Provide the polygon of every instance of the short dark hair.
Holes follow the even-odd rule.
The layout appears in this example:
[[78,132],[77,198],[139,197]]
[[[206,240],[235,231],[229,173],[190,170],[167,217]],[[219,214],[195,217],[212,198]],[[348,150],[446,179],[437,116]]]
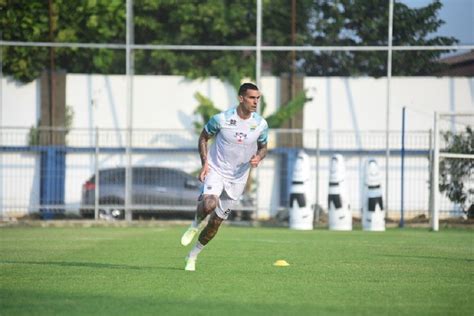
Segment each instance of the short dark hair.
[[238,93],[240,96],[244,96],[247,90],[259,90],[257,86],[255,84],[251,83],[245,83],[240,86]]

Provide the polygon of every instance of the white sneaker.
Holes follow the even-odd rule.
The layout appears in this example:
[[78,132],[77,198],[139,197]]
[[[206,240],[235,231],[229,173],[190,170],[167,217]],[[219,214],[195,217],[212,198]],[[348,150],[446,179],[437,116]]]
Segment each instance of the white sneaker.
[[181,244],[184,246],[186,246],[190,244],[196,235],[198,231],[198,228],[190,226],[182,236],[181,240]]
[[185,267],[185,271],[195,271],[196,258],[192,258],[186,257],[185,261],[186,263]]

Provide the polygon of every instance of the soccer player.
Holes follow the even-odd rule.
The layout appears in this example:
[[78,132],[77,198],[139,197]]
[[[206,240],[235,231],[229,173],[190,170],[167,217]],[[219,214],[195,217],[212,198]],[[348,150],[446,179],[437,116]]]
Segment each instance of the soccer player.
[[[200,234],[197,242],[186,258],[185,271],[195,271],[196,258],[203,248],[216,234],[222,222],[227,219],[233,206],[243,193],[249,173],[250,167],[257,167],[267,153],[268,123],[256,111],[260,96],[257,86],[251,83],[245,83],[240,86],[238,94],[239,105],[228,110],[215,115],[207,122],[199,137],[198,145],[202,168],[199,175],[199,180],[204,183],[203,190],[199,200],[194,221],[181,238],[181,244],[185,246],[190,244],[199,231],[201,222],[210,214],[207,225]],[[215,141],[208,150],[208,140],[215,136]]]

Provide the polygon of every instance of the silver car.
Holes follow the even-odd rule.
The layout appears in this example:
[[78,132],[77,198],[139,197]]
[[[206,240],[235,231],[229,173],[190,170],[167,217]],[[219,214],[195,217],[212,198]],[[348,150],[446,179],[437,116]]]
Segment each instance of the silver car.
[[[131,202],[133,209],[133,218],[156,216],[161,217],[175,217],[179,215],[193,218],[199,196],[202,191],[202,183],[195,177],[181,170],[171,168],[159,167],[133,166],[132,171]],[[99,185],[98,189],[99,217],[104,218],[110,218],[119,219],[124,218],[125,190],[125,167],[119,167],[99,170]],[[82,193],[80,213],[83,217],[94,218],[94,213],[96,182],[96,176],[92,175],[82,186]],[[233,216],[238,216],[250,218],[253,204],[251,199],[244,194]]]
[[[131,203],[136,210],[142,212],[149,212],[164,210],[168,211],[172,210],[181,211],[194,211],[199,196],[201,191],[201,183],[193,176],[183,171],[177,169],[158,167],[143,167],[132,167],[132,176],[133,182],[131,188],[132,192],[131,197]],[[125,167],[114,168],[99,170],[99,175],[98,200],[100,208],[100,216],[109,214],[116,218],[124,218],[123,207],[125,203]],[[96,176],[92,175],[82,186],[82,194],[80,214],[84,217],[93,217],[94,213],[96,180]]]

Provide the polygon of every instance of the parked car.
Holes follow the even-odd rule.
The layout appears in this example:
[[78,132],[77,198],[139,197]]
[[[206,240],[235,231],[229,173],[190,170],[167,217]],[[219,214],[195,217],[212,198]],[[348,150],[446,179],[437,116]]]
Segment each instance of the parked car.
[[[158,167],[132,166],[131,203],[133,207],[133,217],[159,215],[164,216],[181,215],[193,218],[202,184],[197,178],[181,170],[170,168]],[[119,219],[124,218],[125,190],[125,167],[119,167],[99,170],[99,185],[98,189],[99,217],[104,218],[112,218]],[[80,213],[83,217],[94,218],[94,213],[96,181],[96,176],[92,175],[82,186],[82,193]],[[242,212],[248,213],[253,210],[252,200],[245,194],[241,200],[234,215],[242,216]]]

